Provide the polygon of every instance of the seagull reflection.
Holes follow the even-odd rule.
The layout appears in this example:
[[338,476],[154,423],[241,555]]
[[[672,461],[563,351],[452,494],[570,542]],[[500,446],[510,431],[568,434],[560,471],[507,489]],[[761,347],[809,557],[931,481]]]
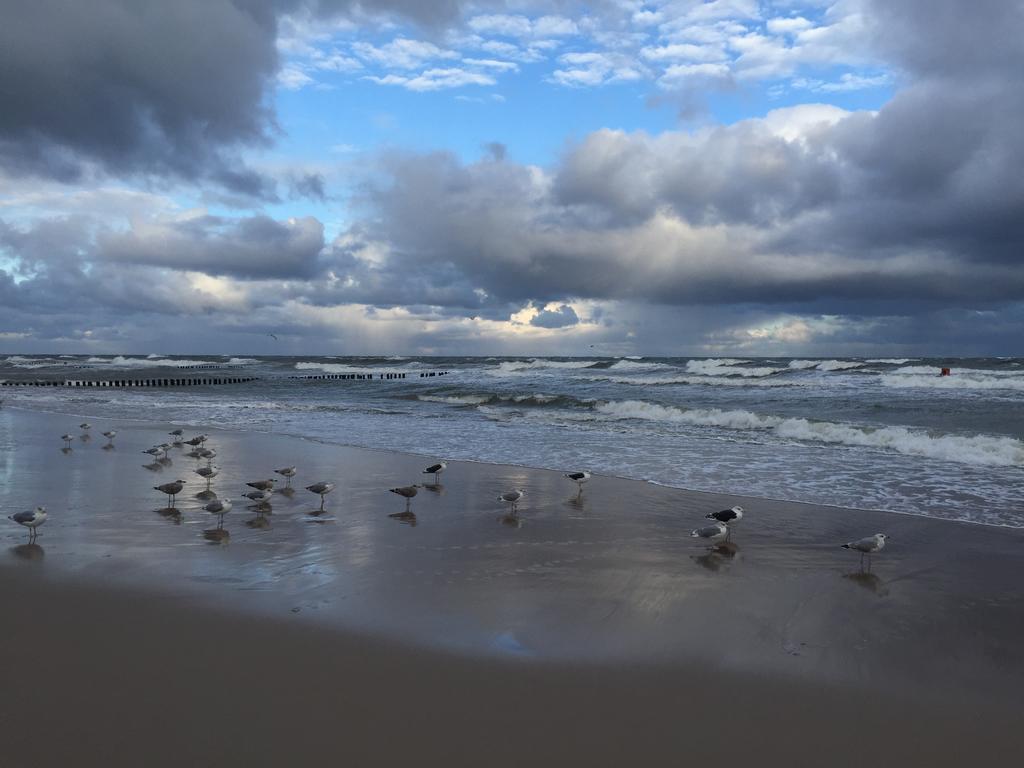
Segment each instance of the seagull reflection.
[[704,554],[691,557],[697,564],[712,572],[717,572],[738,554],[740,548],[735,543],[729,542],[720,542],[712,547],[709,551]]
[[175,524],[178,525],[182,524],[183,519],[181,511],[173,507],[164,507],[166,508],[157,509],[156,513]]
[[398,513],[389,514],[390,518],[395,519],[402,523],[415,527],[417,523],[416,515],[411,511],[403,511]]
[[518,528],[522,528],[522,522],[517,513],[513,512],[501,516],[499,520],[502,524],[511,527]]
[[15,546],[11,548],[11,552],[17,557],[29,561],[38,561],[44,558],[45,552],[42,546],[33,542]]
[[869,591],[881,597],[889,595],[889,589],[882,580],[876,574],[866,571],[858,571],[849,573],[843,574],[843,578],[848,580]]
[[206,540],[212,544],[219,545],[224,545],[228,543],[230,539],[230,534],[228,530],[220,527],[217,528],[209,529],[203,531],[203,535]]
[[165,468],[159,461],[154,461],[153,463],[141,465],[143,468],[148,470],[152,472],[162,472]]
[[445,487],[443,484],[433,484],[424,484],[419,486],[424,489],[438,494],[443,495]]
[[265,530],[270,529],[271,525],[269,519],[264,514],[260,513],[250,520],[245,521],[245,523],[250,529]]

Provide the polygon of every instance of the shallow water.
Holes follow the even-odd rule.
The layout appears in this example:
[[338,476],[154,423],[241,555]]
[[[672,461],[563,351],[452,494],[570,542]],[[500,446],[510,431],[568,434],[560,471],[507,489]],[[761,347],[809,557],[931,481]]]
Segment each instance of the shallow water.
[[[0,394],[10,403],[29,408],[117,418],[129,412],[135,418],[298,435],[340,444],[398,450],[450,458],[568,469],[578,468],[681,487],[1015,526],[1024,526],[1024,361],[1017,359],[840,359],[836,360],[641,358],[312,358],[11,356],[0,362],[0,379],[186,375],[189,365],[215,365],[226,375],[258,376],[257,382],[228,386],[179,389],[81,390],[2,387]],[[348,372],[406,373],[411,379],[363,381],[314,381],[293,377]],[[419,372],[449,370],[446,377],[422,379]],[[952,376],[939,376],[942,367],[951,367]]]

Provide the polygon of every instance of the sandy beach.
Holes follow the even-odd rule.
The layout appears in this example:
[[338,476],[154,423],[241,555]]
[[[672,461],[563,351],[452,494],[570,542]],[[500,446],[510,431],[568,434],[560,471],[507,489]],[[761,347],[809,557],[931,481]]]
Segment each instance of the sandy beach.
[[[24,530],[4,519],[0,562],[4,616],[0,748],[4,765],[276,765],[348,760],[364,765],[417,761],[430,765],[676,765],[705,760],[783,765],[963,765],[1024,754],[1019,724],[1024,705],[1024,588],[1019,577],[1024,531],[865,511],[692,492],[607,477],[593,477],[580,497],[560,472],[453,461],[437,489],[422,489],[412,503],[415,525],[391,517],[406,505],[387,488],[432,480],[420,471],[436,458],[350,448],[273,435],[204,429],[218,453],[214,492],[236,500],[221,533],[203,505],[196,461],[173,448],[170,465],[151,465],[140,451],[166,439],[172,424],[93,421],[92,437],[63,452],[60,437],[83,418],[0,409],[3,516],[43,503],[51,515],[34,546]],[[706,513],[739,503],[748,510],[727,551],[712,553],[688,535]],[[295,494],[275,494],[270,514],[258,515],[239,500],[245,482],[274,476],[272,468],[299,465]],[[839,543],[878,531],[892,538],[868,575]],[[179,478],[189,481],[173,515],[154,486]],[[338,483],[323,515],[312,515],[320,500],[301,488],[320,479]],[[515,486],[526,490],[517,521],[509,520],[496,495]],[[119,431],[112,450],[98,434],[110,425]]]

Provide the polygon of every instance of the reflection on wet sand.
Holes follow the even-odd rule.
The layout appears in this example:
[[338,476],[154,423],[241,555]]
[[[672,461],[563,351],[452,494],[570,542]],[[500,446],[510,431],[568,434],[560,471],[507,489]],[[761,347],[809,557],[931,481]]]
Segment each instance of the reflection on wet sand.
[[182,520],[182,515],[181,511],[174,507],[166,507],[155,510],[156,513],[176,524],[181,524]]
[[883,597],[889,595],[889,590],[885,583],[875,573],[864,571],[854,572],[843,574],[843,578],[850,581],[867,590],[879,596]]
[[70,454],[74,450],[69,446],[61,448],[61,452],[66,455]]
[[295,494],[295,489],[289,486],[284,488],[278,489],[274,492],[286,498],[291,499]]
[[445,487],[443,484],[423,484],[421,487],[425,490],[430,491],[439,495],[443,495]]
[[204,490],[195,494],[194,497],[195,499],[207,501],[217,498],[217,494],[211,490]]
[[116,451],[116,446],[112,443],[108,443],[101,446],[102,450],[107,451]]
[[206,540],[212,544],[223,545],[227,544],[230,539],[230,534],[228,530],[218,526],[217,528],[209,529],[203,531],[203,535]]
[[161,472],[164,470],[164,466],[158,462],[155,461],[149,464],[140,465],[144,468],[152,472]]
[[499,520],[502,524],[511,527],[518,528],[522,528],[522,521],[517,513],[508,513],[500,517]]
[[721,542],[711,547],[707,553],[699,556],[693,556],[692,559],[699,565],[710,571],[714,572],[718,571],[736,557],[739,551],[739,546],[732,542]]
[[17,557],[25,560],[36,561],[43,559],[45,551],[38,543],[27,543],[12,547],[11,552]]
[[270,521],[262,514],[258,514],[250,520],[244,521],[248,528],[259,530],[267,530],[271,528]]
[[408,511],[404,511],[387,515],[391,518],[397,520],[400,522],[414,527],[417,523],[417,519],[415,513]]

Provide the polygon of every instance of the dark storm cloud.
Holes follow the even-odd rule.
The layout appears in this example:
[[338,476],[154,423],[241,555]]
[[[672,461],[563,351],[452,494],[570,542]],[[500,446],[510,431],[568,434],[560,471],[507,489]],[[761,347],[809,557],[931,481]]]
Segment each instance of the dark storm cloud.
[[105,232],[98,237],[95,258],[101,261],[122,262],[204,272],[213,275],[228,275],[240,278],[310,278],[316,270],[318,256],[324,244],[322,224],[314,218],[308,217],[279,222],[264,216],[227,220],[211,215],[179,221],[138,225],[124,232]]

